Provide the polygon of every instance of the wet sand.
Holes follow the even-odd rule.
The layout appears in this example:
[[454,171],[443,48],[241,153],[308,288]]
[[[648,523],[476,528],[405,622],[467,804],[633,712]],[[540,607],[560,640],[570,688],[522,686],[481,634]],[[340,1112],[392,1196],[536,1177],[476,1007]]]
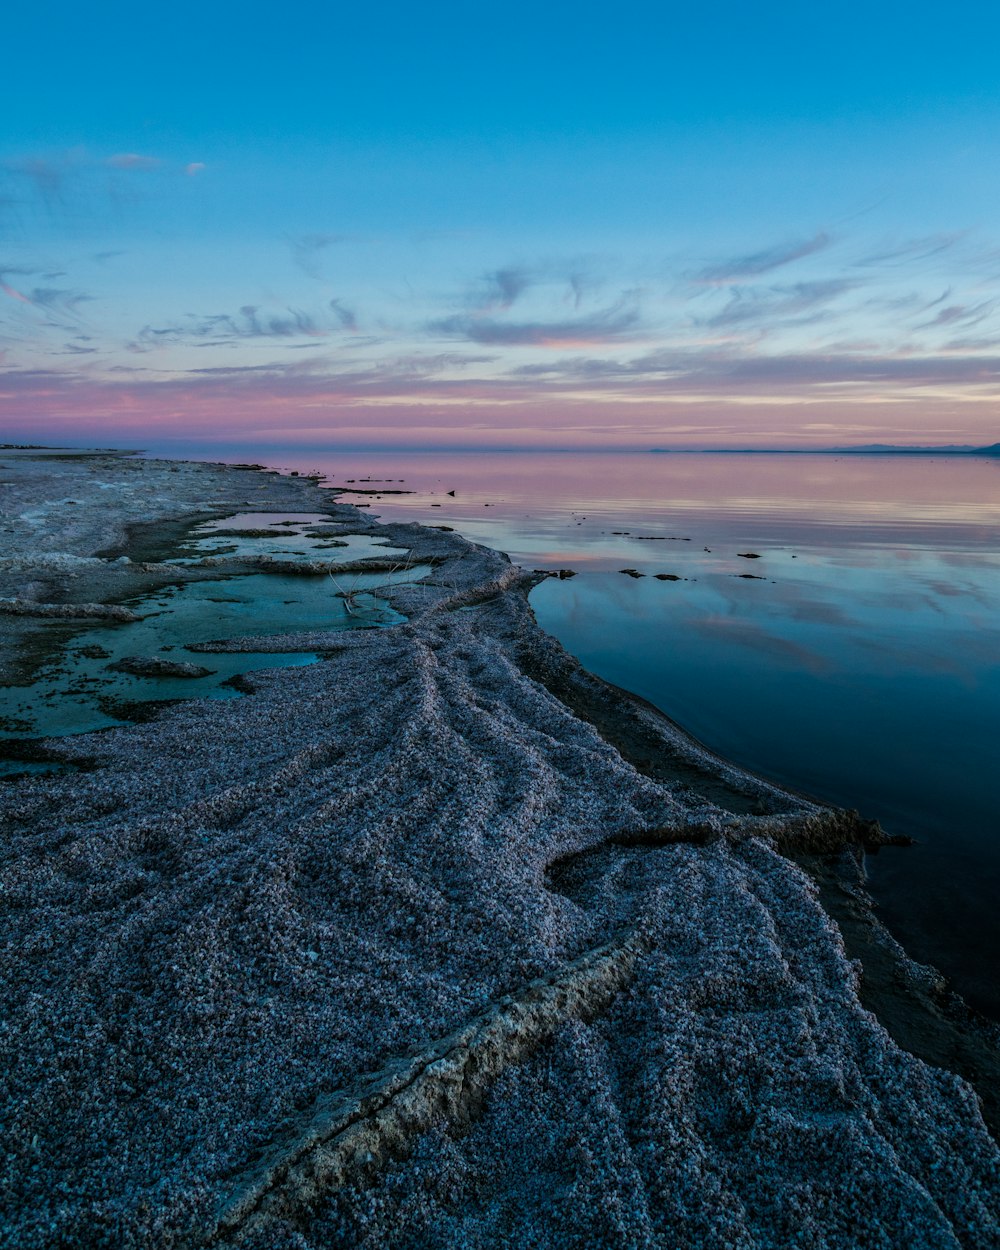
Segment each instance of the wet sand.
[[[177,581],[288,572],[254,560],[220,557],[207,567],[166,565],[195,521],[247,512],[322,513],[345,532],[381,535],[431,572],[383,592],[404,622],[380,629],[308,629],[208,643],[174,656],[209,668],[212,653],[316,653],[320,663],[244,674],[241,699],[178,701],[147,722],[35,745],[76,772],[0,782],[3,840],[5,1220],[11,1246],[699,1246],[994,1246],[1000,1158],[973,1088],[945,1066],[947,1039],[926,1062],[912,1054],[927,1043],[882,1011],[905,1051],[870,1010],[880,997],[854,952],[880,953],[904,1023],[936,1013],[945,1039],[967,1038],[966,1071],[982,1080],[990,1045],[971,1025],[965,1034],[933,973],[909,962],[872,920],[848,867],[881,837],[877,828],[748,775],[702,749],[661,714],[591,676],[537,627],[526,599],[533,580],[496,553],[426,526],[378,525],[309,482],[242,469],[122,459],[5,460],[2,452],[0,595],[16,606],[0,616],[7,675],[30,677],[36,609],[111,604]],[[821,904],[853,888],[842,931]]]

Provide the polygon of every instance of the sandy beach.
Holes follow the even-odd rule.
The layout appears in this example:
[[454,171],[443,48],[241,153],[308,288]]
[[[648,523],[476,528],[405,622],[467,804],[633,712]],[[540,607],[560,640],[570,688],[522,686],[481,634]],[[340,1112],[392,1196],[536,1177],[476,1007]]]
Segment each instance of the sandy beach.
[[[245,468],[109,456],[37,457],[0,452],[0,677],[26,689],[40,660],[91,623],[126,632],[150,616],[150,597],[168,588],[291,576],[329,593],[332,626],[225,635],[168,654],[194,686],[216,656],[298,656],[315,661],[240,673],[229,698],[170,698],[152,714],[77,736],[0,742],[12,772],[0,782],[3,990],[4,1244],[14,1247],[501,1247],[994,1247],[1000,1215],[1000,1170],[989,1039],[962,1025],[933,972],[910,962],[866,910],[860,856],[883,838],[878,826],[770,785],[704,750],[657,710],[590,675],[536,624],[526,595],[539,576],[448,531],[374,521],[309,480]],[[193,526],[243,514],[312,516],[303,532],[332,546],[301,556],[191,552]],[[353,577],[381,578],[392,621],[352,594]],[[350,553],[363,540],[409,553],[400,557]]]

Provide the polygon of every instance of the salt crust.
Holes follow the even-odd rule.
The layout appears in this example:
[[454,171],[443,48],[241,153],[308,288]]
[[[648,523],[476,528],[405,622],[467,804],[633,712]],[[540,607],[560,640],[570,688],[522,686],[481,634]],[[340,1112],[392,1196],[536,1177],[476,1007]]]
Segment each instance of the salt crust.
[[[643,777],[538,679],[574,664],[535,626],[521,575],[500,556],[438,532],[391,526],[390,538],[443,561],[426,583],[391,592],[407,624],[327,637],[327,662],[254,675],[248,698],[176,705],[152,723],[61,741],[62,755],[96,767],[73,775],[19,780],[0,789],[5,1146],[2,1155],[5,1244],[14,1247],[361,1247],[995,1247],[998,1224],[998,1156],[968,1085],[901,1052],[857,1000],[856,972],[808,880],[776,850],[773,840],[837,827],[836,816],[719,764],[662,722],[662,745],[756,802],[757,815],[728,811],[683,786]],[[78,465],[68,506],[64,477],[23,474],[11,517],[45,515],[48,528],[19,531],[21,550],[89,557],[134,519],[247,506],[317,510],[315,487],[234,470],[119,460]],[[337,520],[369,524],[350,508],[331,508]],[[99,496],[99,525],[77,518]]]

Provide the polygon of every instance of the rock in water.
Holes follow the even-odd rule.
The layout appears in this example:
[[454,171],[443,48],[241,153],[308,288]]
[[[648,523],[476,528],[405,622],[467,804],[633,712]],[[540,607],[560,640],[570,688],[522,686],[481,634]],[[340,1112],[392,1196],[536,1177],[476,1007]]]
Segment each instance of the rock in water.
[[112,670],[128,673],[136,676],[168,678],[199,678],[211,675],[216,671],[190,662],[165,660],[158,657],[135,656],[124,658],[106,667]]

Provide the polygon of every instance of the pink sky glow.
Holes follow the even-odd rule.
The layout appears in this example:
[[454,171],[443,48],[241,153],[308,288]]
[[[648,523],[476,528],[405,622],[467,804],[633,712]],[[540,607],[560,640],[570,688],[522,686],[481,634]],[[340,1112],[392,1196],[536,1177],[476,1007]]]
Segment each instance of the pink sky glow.
[[689,376],[628,381],[551,378],[462,379],[376,373],[340,379],[309,371],[225,370],[199,377],[112,380],[20,369],[0,377],[0,403],[6,416],[1,431],[6,441],[133,442],[190,441],[201,445],[237,441],[313,446],[454,446],[572,448],[577,447],[824,446],[890,442],[908,445],[993,442],[997,439],[996,362],[990,361],[987,378],[977,385],[962,384],[932,361],[903,371],[901,377],[862,382],[828,380],[821,366],[815,381],[797,363],[759,377]]

